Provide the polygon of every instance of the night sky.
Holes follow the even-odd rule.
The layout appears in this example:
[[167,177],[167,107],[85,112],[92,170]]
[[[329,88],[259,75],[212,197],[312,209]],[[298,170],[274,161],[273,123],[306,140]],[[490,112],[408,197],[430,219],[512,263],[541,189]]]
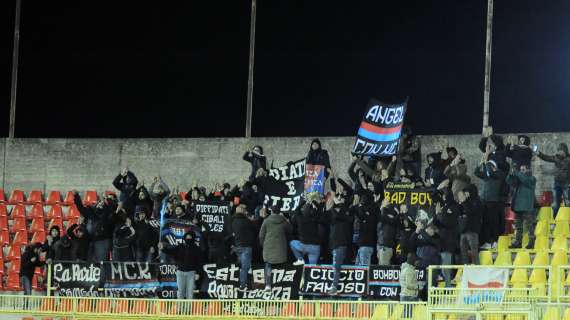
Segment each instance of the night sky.
[[[250,1],[184,1],[138,2],[71,1],[63,2],[23,0],[19,83],[16,137],[236,137],[244,135],[248,68]],[[482,118],[485,39],[486,0],[462,1],[346,1],[258,0],[257,16],[253,136],[351,136],[355,134],[368,100],[372,97],[388,102],[396,102],[410,96],[407,120],[418,134],[468,134],[481,132]],[[570,0],[502,0],[495,2],[491,112],[491,123],[497,132],[532,132],[567,131],[570,112]],[[0,101],[1,111],[0,136],[8,136],[12,50],[15,0],[5,0],[0,9]]]

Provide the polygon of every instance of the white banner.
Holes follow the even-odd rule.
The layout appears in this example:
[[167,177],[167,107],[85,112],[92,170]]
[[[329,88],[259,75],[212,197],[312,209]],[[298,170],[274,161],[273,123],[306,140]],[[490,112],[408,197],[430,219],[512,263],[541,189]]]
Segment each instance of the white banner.
[[466,266],[463,271],[460,296],[458,300],[458,304],[478,304],[482,303],[489,304],[498,304],[502,303],[507,285],[509,274],[509,270],[504,268],[479,268]]

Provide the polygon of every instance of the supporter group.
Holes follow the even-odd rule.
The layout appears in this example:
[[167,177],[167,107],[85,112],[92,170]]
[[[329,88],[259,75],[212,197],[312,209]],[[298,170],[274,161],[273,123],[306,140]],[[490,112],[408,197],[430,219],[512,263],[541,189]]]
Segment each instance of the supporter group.
[[[195,276],[205,263],[237,263],[240,267],[240,289],[245,290],[249,287],[248,273],[252,265],[265,265],[265,288],[271,290],[271,268],[276,265],[331,264],[335,266],[335,277],[329,295],[337,295],[340,265],[401,265],[401,300],[416,300],[419,292],[414,270],[432,265],[478,264],[479,250],[496,248],[498,237],[506,232],[504,208],[509,204],[515,213],[516,236],[511,246],[521,248],[524,227],[528,232],[530,249],[533,245],[535,220],[538,204],[535,195],[536,180],[531,171],[531,160],[535,154],[541,160],[555,163],[554,211],[567,199],[570,180],[570,157],[567,145],[561,142],[555,155],[545,155],[535,147],[527,136],[506,139],[487,130],[480,142],[481,158],[475,168],[468,168],[460,150],[450,146],[443,150],[432,150],[425,158],[427,165],[422,171],[423,152],[420,139],[405,127],[398,156],[374,159],[354,155],[348,168],[331,168],[328,153],[317,138],[308,147],[305,163],[324,166],[328,192],[323,195],[312,193],[306,196],[294,212],[280,212],[280,205],[264,205],[265,196],[263,179],[268,179],[268,162],[260,145],[244,152],[243,159],[251,164],[251,172],[244,173],[244,179],[235,185],[225,182],[217,184],[211,189],[196,185],[187,190],[172,190],[159,175],[148,185],[125,167],[113,181],[117,193],[105,193],[94,206],[86,206],[76,191],[73,198],[80,215],[79,220],[65,230],[56,225],[50,229],[45,243],[28,245],[22,255],[20,275],[25,294],[31,294],[31,281],[36,267],[56,261],[130,261],[172,263],[177,265],[178,298],[193,299]],[[430,188],[434,206],[413,212],[406,204],[392,204],[383,191],[389,183],[407,183],[419,188]],[[208,200],[229,201],[231,209],[227,233],[212,232],[195,211],[195,202]],[[187,221],[196,227],[184,235],[182,243],[177,245],[160,240],[160,223],[166,219]],[[450,287],[453,275],[448,271],[433,276]],[[345,169],[351,178],[344,180],[338,177]]]

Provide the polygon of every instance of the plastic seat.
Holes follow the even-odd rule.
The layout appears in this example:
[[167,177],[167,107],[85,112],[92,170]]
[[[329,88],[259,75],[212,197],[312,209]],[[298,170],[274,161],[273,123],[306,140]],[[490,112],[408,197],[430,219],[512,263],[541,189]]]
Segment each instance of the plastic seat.
[[87,206],[93,206],[97,203],[98,199],[98,196],[96,191],[92,191],[92,190],[90,191],[86,191],[83,200],[83,204]]
[[510,236],[499,236],[497,246],[498,253],[499,252],[509,251],[511,243],[511,239]]
[[74,193],[72,191],[68,191],[66,194],[66,196],[63,202],[64,205],[70,205],[74,204]]
[[26,208],[25,206],[20,204],[13,207],[11,212],[10,216],[12,219],[19,218],[26,218]]
[[188,192],[186,191],[181,191],[179,192],[179,196],[181,200],[181,201],[185,200]]
[[62,219],[63,217],[62,209],[60,205],[55,205],[53,206],[52,206],[48,213],[46,217],[46,219],[50,220],[53,219]]
[[46,232],[44,231],[38,231],[40,232],[35,232],[32,237],[31,242],[33,244],[38,243],[42,244],[45,243],[46,239]]
[[23,291],[23,289],[20,283],[20,277],[19,273],[11,272],[9,272],[7,277],[5,289],[9,291]]
[[39,218],[36,218],[33,220],[32,221],[29,232],[31,233],[40,232],[44,232],[45,230],[45,222],[43,217]]
[[535,266],[545,266],[549,265],[549,256],[548,251],[539,251],[535,254],[534,259],[532,265]]
[[527,266],[531,265],[531,261],[529,252],[527,251],[522,251],[518,252],[513,263],[513,265],[518,266]]
[[540,236],[549,236],[550,234],[550,223],[545,221],[538,221],[535,228],[534,233],[537,238]]
[[63,233],[66,229],[64,228],[63,219],[61,218],[53,218],[55,219],[51,219],[47,229],[49,231],[54,226],[58,226],[61,232]]
[[567,252],[563,251],[556,251],[553,256],[551,263],[552,266],[568,265],[568,257]]
[[8,225],[9,227],[8,221],[8,217],[4,216],[0,216],[0,230],[9,230]]
[[32,220],[35,219],[39,218],[43,219],[45,215],[44,208],[42,204],[35,204],[30,211],[28,217],[28,219]]
[[527,270],[525,269],[515,269],[510,279],[510,282],[514,284],[524,284],[526,287],[526,285],[528,282],[528,277]]
[[20,272],[21,264],[21,260],[20,260],[17,259],[10,262],[10,266],[8,270],[8,272],[18,273]]
[[5,193],[3,189],[0,189],[0,204],[3,204],[7,202],[6,200]]
[[10,232],[14,234],[21,231],[26,232],[27,228],[27,225],[25,217],[20,217],[22,218],[15,218],[13,223],[10,229]]
[[64,220],[70,220],[77,221],[80,216],[81,215],[79,210],[78,209],[75,205],[71,205],[73,206],[70,206],[67,215],[64,216]]
[[61,204],[62,202],[61,195],[60,191],[54,190],[50,191],[50,192],[46,201],[46,204],[49,205]]
[[540,268],[534,268],[531,273],[531,275],[529,279],[528,278],[528,282],[532,284],[536,284],[540,283],[545,284],[547,281],[546,273],[546,269]]
[[559,236],[568,238],[569,236],[570,238],[570,230],[568,221],[557,221],[553,232],[553,236],[555,237],[559,237]]
[[8,212],[7,208],[5,204],[0,204],[0,216],[8,216]]
[[5,246],[9,245],[10,241],[10,238],[8,230],[1,230],[0,233],[0,244],[1,246]]
[[570,308],[566,308],[564,313],[563,320],[570,320]]
[[552,207],[542,207],[539,209],[538,216],[538,221],[544,221],[548,223],[550,223],[554,222],[554,218],[553,211]]
[[560,236],[555,238],[551,246],[551,250],[554,251],[560,250],[563,251],[568,251],[568,242],[566,237],[564,236]]
[[9,249],[8,254],[6,257],[7,262],[8,261],[12,261],[17,259],[21,259],[21,247],[18,245],[11,245]]
[[556,307],[548,307],[544,316],[542,319],[543,320],[559,320],[560,318],[560,312],[558,308]]
[[479,257],[480,265],[493,265],[492,251],[480,251],[479,253]]
[[32,190],[29,195],[27,200],[26,203],[31,204],[35,204],[39,203],[43,204],[43,195],[42,191],[38,190]]
[[8,203],[11,204],[15,205],[18,204],[24,204],[25,202],[25,196],[23,191],[21,190],[13,190],[10,196]]
[[494,265],[497,266],[511,266],[512,264],[512,260],[511,253],[508,251],[501,251],[497,256]]
[[27,232],[23,231],[23,232],[21,231],[16,233],[12,242],[12,244],[16,245],[20,245],[24,246],[28,244],[28,236]]
[[570,221],[570,207],[560,207],[557,212],[555,220],[556,222],[563,221]]
[[549,237],[547,236],[537,236],[535,239],[534,249],[538,251],[550,250],[549,249]]

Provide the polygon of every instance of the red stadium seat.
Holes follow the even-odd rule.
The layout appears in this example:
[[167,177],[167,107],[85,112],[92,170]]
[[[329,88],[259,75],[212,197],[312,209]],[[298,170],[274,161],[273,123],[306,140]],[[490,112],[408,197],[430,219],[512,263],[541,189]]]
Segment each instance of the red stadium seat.
[[53,219],[62,219],[63,217],[62,209],[61,206],[56,204],[57,205],[53,205],[49,211],[46,217],[46,219],[50,220]]
[[17,245],[11,245],[9,249],[8,254],[6,257],[7,262],[8,261],[11,261],[22,258],[21,257],[21,247]]
[[40,232],[35,232],[32,237],[31,243],[33,244],[37,243],[41,243],[41,244],[45,243],[46,239],[46,235],[45,231],[38,231]]
[[26,218],[26,208],[24,205],[20,204],[16,205],[12,208],[12,210],[10,216],[12,219],[21,218]]
[[28,216],[28,219],[32,220],[34,219],[41,218],[43,219],[45,215],[44,209],[43,205],[38,203],[33,206]]
[[179,192],[179,194],[181,201],[184,201],[186,198],[187,193],[186,191],[183,191]]
[[62,202],[61,194],[60,191],[53,190],[52,192],[51,190],[46,201],[46,204],[49,205],[61,204]]
[[6,200],[5,193],[3,189],[0,189],[0,204],[3,204],[7,202]]
[[6,216],[0,216],[0,231],[9,230],[8,227],[8,217]]
[[8,212],[7,208],[5,204],[0,204],[0,216],[8,216]]
[[43,217],[44,216],[37,218],[35,218],[32,222],[29,232],[32,233],[41,232],[45,232],[45,221]]
[[20,273],[21,264],[21,260],[20,260],[17,259],[10,262],[10,266],[8,270],[9,274],[10,272],[15,273]]
[[64,226],[62,218],[55,218],[51,220],[47,229],[49,231],[54,226],[58,226],[60,230],[60,232],[64,232]]
[[32,190],[30,193],[26,202],[27,204],[31,204],[42,203],[43,205],[43,195],[42,191],[38,190]]
[[117,196],[116,192],[107,190],[107,191],[104,192],[105,196],[113,195],[113,196],[117,197]]
[[72,221],[77,221],[80,216],[80,212],[75,205],[71,205],[67,214],[64,218],[65,221],[70,220],[68,221],[74,220]]
[[18,232],[16,233],[12,242],[13,245],[20,245],[24,246],[28,244],[28,237],[27,232],[23,231],[25,232]]
[[13,190],[12,192],[9,200],[9,204],[21,204],[25,203],[25,199],[24,192],[21,190]]
[[26,218],[18,217],[13,219],[15,220],[10,228],[10,233],[12,233],[14,234],[18,232],[26,232],[27,228]]
[[23,289],[21,286],[20,281],[20,277],[19,273],[9,272],[7,277],[6,286],[4,289],[10,291],[23,291]]
[[70,205],[74,203],[74,193],[72,191],[68,191],[66,194],[66,196],[63,202],[64,205]]
[[8,230],[1,230],[0,233],[0,246],[5,246],[9,245],[10,241],[9,233]]
[[96,191],[87,191],[85,192],[85,196],[83,199],[83,204],[87,206],[94,206],[97,202],[98,196]]

